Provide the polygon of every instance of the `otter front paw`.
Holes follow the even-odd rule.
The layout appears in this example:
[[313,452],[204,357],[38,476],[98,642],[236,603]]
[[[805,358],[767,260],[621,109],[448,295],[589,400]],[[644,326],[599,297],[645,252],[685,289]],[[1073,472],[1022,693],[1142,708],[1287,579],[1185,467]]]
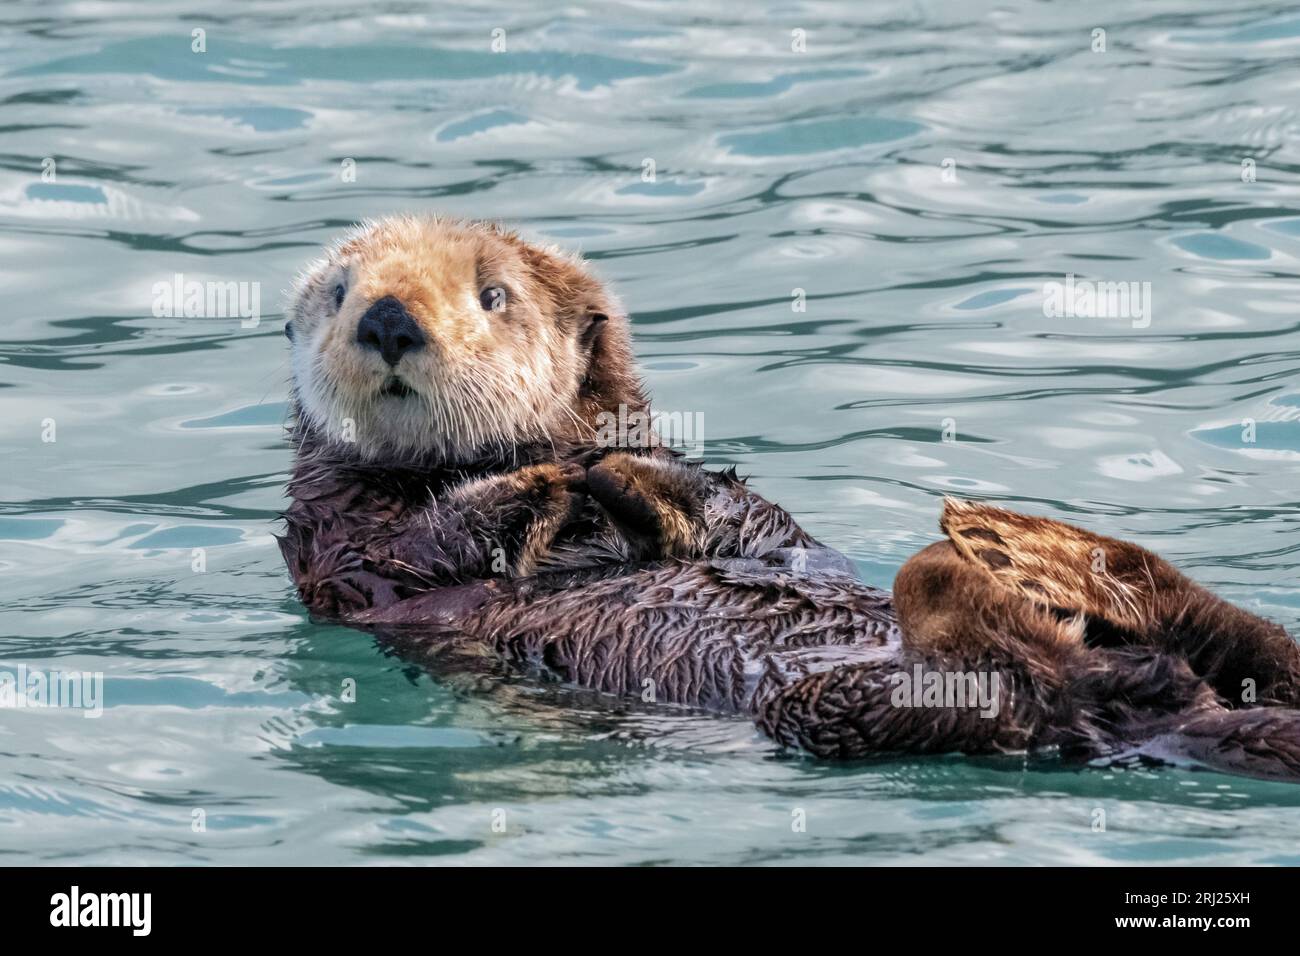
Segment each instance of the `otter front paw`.
[[693,468],[674,461],[616,452],[586,471],[586,484],[592,498],[598,502],[614,523],[633,543],[639,545],[652,557],[686,556],[698,553],[703,529],[703,502],[705,490]]
[[513,565],[513,574],[524,575],[534,571],[550,549],[558,532],[580,516],[587,499],[586,470],[576,463],[560,464],[544,463],[523,468],[509,477],[518,485],[527,520]]
[[587,497],[586,479],[587,472],[581,465],[574,463],[559,464],[545,463],[524,468],[513,474],[520,484],[521,494],[545,517],[562,519],[561,524],[566,524],[578,517]]

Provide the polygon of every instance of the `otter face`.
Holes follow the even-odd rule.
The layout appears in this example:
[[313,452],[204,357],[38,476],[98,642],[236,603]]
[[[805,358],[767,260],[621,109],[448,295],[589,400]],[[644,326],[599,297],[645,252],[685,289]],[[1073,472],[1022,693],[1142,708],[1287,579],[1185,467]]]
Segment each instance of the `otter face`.
[[604,400],[590,394],[594,364],[632,362],[626,343],[626,322],[598,282],[576,260],[531,245],[490,224],[407,217],[367,224],[310,266],[300,278],[288,312],[295,400],[301,420],[330,443],[352,447],[361,458],[468,461],[484,452],[579,435],[589,427],[591,406]]

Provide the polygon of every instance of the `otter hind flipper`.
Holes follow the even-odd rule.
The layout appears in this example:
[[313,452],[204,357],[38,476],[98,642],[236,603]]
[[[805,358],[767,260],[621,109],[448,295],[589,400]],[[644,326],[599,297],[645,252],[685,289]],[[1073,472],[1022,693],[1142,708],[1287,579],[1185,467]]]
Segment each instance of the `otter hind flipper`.
[[961,556],[986,571],[993,582],[1057,613],[1097,618],[1126,631],[1140,631],[1150,623],[1148,608],[1155,585],[1155,569],[1177,575],[1165,562],[1135,545],[1097,535],[1052,519],[1023,515],[981,503],[946,498],[940,526]]
[[[1124,641],[1144,644],[1182,655],[1227,700],[1300,706],[1300,648],[1281,626],[1231,604],[1184,576],[1166,560],[1130,542],[1097,535],[1052,519],[1027,516],[979,503],[946,499],[941,525],[956,553],[987,580],[1001,585],[1001,591],[1021,594],[1059,617],[1082,614],[1087,621],[1088,638],[1110,628]],[[1247,680],[1258,696],[1250,701],[1242,695]]]

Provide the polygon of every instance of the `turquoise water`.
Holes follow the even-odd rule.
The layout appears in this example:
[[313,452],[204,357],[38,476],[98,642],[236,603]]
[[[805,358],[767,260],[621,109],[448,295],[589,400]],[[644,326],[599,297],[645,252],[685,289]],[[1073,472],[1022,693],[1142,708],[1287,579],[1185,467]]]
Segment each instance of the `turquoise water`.
[[[1182,770],[1064,769],[1050,760],[937,758],[840,767],[777,754],[743,722],[636,709],[522,682],[489,693],[441,684],[379,653],[368,636],[306,620],[271,540],[289,456],[282,432],[287,373],[281,292],[320,245],[360,218],[413,209],[511,220],[532,236],[586,251],[634,312],[639,352],[661,409],[703,414],[705,457],[735,466],[883,586],[908,554],[934,538],[942,494],[983,496],[1154,546],[1227,597],[1300,627],[1298,268],[1300,264],[1300,16],[1283,5],[1156,3],[675,4],[562,8],[228,2],[206,21],[182,3],[4,5],[0,15],[0,243],[6,307],[0,350],[0,437],[6,469],[0,524],[0,663],[104,673],[104,715],[87,720],[77,711],[0,711],[0,851],[12,861],[115,863],[1300,863],[1300,788]],[[155,316],[152,288],[185,279],[260,284],[261,319]],[[1151,283],[1146,318],[1045,316],[1044,283],[1080,280]],[[193,28],[206,28],[206,53],[191,51]]]

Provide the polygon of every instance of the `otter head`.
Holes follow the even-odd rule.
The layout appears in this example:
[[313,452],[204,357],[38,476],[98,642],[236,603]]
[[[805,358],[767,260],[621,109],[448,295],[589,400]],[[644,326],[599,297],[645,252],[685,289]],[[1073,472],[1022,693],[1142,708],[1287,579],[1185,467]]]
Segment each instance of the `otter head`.
[[364,459],[460,464],[527,446],[591,440],[599,412],[646,408],[644,395],[633,361],[627,317],[579,259],[527,243],[492,224],[406,217],[366,224],[309,267],[298,282],[288,313],[296,410],[300,425],[317,438]]

